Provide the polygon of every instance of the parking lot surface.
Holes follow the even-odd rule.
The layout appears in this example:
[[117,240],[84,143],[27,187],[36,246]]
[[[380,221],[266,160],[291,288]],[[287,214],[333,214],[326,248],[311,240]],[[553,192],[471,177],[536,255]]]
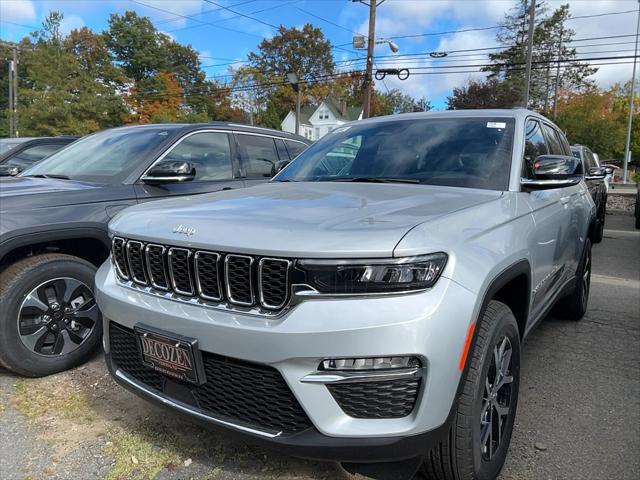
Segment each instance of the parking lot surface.
[[[604,241],[593,249],[594,266],[589,310],[582,322],[567,322],[551,317],[545,320],[527,342],[524,349],[521,392],[511,449],[501,479],[637,479],[640,475],[640,259],[640,231],[633,230],[633,217],[626,215],[609,215]],[[107,373],[99,354],[88,364],[75,370],[42,379],[20,379],[0,369],[0,478],[4,480],[47,479],[170,479],[233,480],[275,479],[286,480],[350,479],[337,466],[293,459],[231,440],[224,435],[204,430],[151,405],[115,385]]]

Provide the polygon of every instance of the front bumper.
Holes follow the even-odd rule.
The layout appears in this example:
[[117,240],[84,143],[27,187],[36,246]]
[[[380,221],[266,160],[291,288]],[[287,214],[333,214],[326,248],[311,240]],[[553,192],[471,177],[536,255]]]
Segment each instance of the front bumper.
[[[106,262],[96,275],[96,296],[105,320],[105,349],[112,374],[119,383],[143,396],[211,425],[217,425],[284,448],[292,455],[349,462],[394,460],[409,458],[424,453],[430,439],[438,438],[446,426],[456,395],[461,375],[458,365],[474,307],[475,295],[453,281],[442,277],[431,291],[401,296],[304,301],[278,318],[259,317],[177,302],[123,286],[116,280],[110,262]],[[202,351],[271,367],[279,372],[308,417],[313,427],[291,435],[271,432],[208,415],[167,395],[149,388],[117,368],[111,360],[109,334],[110,321],[130,329],[139,322],[162,330],[197,339]],[[320,362],[325,358],[399,356],[412,355],[422,359],[425,370],[415,407],[409,415],[401,418],[368,419],[351,417],[344,412],[324,384],[301,380],[315,373]]]

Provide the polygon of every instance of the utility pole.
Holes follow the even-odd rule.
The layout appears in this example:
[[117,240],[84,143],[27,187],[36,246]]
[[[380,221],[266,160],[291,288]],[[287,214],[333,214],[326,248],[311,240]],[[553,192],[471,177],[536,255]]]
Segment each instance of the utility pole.
[[528,30],[527,49],[525,78],[524,91],[522,105],[524,108],[528,108],[531,73],[532,56],[533,46],[533,40],[535,25],[535,10],[536,0],[531,0],[531,4],[529,14],[529,23]]
[[18,94],[18,45],[14,43],[0,41],[0,47],[4,47],[12,50],[11,58],[8,59],[8,70],[9,92],[8,114],[9,126],[9,137],[18,137],[17,116]]
[[9,128],[9,137],[14,137],[14,120],[13,105],[14,107],[13,98],[13,60],[9,60],[8,65],[8,75],[9,85],[8,94],[9,100],[7,112],[8,112]]
[[554,91],[553,110],[553,118],[555,122],[557,115],[557,101],[559,88],[560,78],[560,69],[562,57],[562,51],[563,45],[562,47],[563,35],[563,29],[562,26],[560,32],[559,47],[558,56],[556,70],[556,74]]
[[623,182],[626,183],[628,175],[628,164],[630,157],[630,147],[632,128],[633,113],[635,90],[636,67],[638,55],[638,43],[640,31],[640,0],[638,0],[639,5],[636,31],[635,46],[633,69],[629,102],[629,108],[627,132],[624,157]]
[[363,119],[369,118],[370,114],[371,98],[372,92],[373,76],[372,72],[373,68],[373,61],[375,45],[375,18],[376,14],[377,0],[370,0],[369,7],[369,26],[367,52],[365,87],[363,103]]
[[13,52],[13,103],[12,107],[13,129],[14,136],[17,137],[19,136],[18,127],[18,118],[17,114],[18,108],[18,88],[19,84],[18,77],[18,47],[14,45]]

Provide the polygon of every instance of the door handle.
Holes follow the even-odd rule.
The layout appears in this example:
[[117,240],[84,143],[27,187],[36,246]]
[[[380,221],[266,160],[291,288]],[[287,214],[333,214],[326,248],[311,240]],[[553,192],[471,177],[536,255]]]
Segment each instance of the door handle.
[[223,187],[222,190],[223,191],[233,190],[233,187]]

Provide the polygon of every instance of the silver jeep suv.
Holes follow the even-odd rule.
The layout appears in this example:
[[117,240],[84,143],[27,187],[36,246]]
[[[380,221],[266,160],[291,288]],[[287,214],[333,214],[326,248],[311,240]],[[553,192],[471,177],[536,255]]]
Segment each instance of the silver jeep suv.
[[208,424],[264,441],[295,456],[340,461],[349,470],[383,478],[409,478],[417,472],[445,479],[494,479],[505,461],[518,401],[521,343],[557,302],[565,317],[580,320],[587,307],[591,267],[591,240],[596,212],[578,162],[562,132],[545,118],[525,109],[435,112],[377,118],[341,126],[309,148],[268,183],[248,189],[154,202],[124,210],[110,225],[113,258],[96,273],[96,297],[104,316],[105,348],[109,368],[117,381],[140,395]]

